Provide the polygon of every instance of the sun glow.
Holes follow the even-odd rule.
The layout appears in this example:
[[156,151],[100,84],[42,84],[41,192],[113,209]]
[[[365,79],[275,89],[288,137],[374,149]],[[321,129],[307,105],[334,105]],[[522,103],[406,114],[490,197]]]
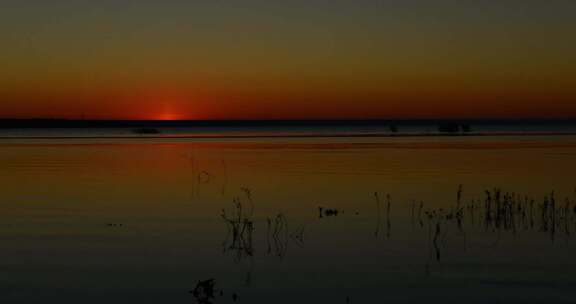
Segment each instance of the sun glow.
[[157,120],[180,120],[185,119],[185,115],[180,111],[173,106],[171,105],[165,105],[162,109],[162,110],[158,112],[155,116],[156,121]]
[[172,112],[162,112],[157,116],[156,120],[178,120],[182,117]]
[[155,120],[180,120],[185,119],[185,115],[182,111],[182,106],[184,103],[184,101],[179,99],[175,100],[171,99],[170,101],[160,102],[158,103],[159,107],[155,115]]
[[200,110],[200,106],[194,101],[204,100],[204,99],[183,90],[179,90],[171,88],[165,89],[150,89],[138,92],[129,98],[139,104],[142,119],[169,121],[172,120],[184,120],[197,119],[197,115]]

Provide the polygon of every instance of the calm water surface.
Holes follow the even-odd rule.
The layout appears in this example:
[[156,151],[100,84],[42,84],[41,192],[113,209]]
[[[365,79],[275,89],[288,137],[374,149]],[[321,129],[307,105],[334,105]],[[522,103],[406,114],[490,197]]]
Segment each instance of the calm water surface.
[[[79,139],[73,140],[5,139],[0,142],[0,303],[197,303],[202,284],[193,292],[200,281],[214,279],[215,296],[203,303],[458,303],[576,303],[576,150],[576,137],[518,137],[389,138],[188,140],[184,139]],[[501,188],[502,202],[513,201],[502,217],[495,212],[486,220],[487,189],[496,205],[496,188]],[[240,215],[234,202],[241,204]]]

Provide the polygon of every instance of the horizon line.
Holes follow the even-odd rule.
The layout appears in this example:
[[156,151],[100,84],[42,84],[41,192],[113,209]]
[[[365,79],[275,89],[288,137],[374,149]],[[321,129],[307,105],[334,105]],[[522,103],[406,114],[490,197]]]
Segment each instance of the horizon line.
[[576,116],[572,117],[433,117],[425,117],[373,118],[233,118],[229,119],[225,118],[207,119],[144,119],[122,118],[76,118],[54,117],[38,117],[22,118],[0,117],[0,121],[45,121],[80,122],[341,122],[360,122],[364,121],[368,122],[385,121],[479,121],[568,121],[572,120],[576,121]]

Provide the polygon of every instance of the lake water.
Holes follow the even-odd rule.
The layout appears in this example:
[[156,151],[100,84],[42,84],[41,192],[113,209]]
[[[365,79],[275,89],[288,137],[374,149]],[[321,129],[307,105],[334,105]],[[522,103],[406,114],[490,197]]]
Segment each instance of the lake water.
[[109,138],[73,139],[2,139],[0,143],[0,303],[441,303],[576,303],[576,136],[473,136],[461,137],[193,139],[163,138],[118,139]]

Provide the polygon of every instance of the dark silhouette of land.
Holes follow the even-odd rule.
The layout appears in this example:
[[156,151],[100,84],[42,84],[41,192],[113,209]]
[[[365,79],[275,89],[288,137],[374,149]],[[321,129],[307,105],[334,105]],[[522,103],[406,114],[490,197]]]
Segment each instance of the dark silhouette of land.
[[[572,119],[446,119],[350,120],[84,120],[62,119],[0,119],[0,130],[19,129],[88,129],[129,129],[135,138],[145,135],[149,137],[160,136],[164,138],[176,137],[180,138],[213,137],[329,137],[383,137],[406,136],[482,136],[505,135],[576,135],[576,118]],[[285,128],[287,132],[275,134],[228,134],[224,133],[204,134],[190,134],[180,135],[163,132],[171,128],[185,128],[201,131],[205,128],[208,132],[219,128],[231,130],[237,130],[249,129],[262,131]],[[291,129],[316,129],[316,132],[294,133]],[[117,137],[113,135],[97,136],[98,137]],[[118,137],[129,138],[130,136],[124,135]],[[85,139],[90,136],[77,136]],[[414,132],[414,127],[421,130]],[[70,136],[61,136],[67,138],[74,138]],[[333,127],[335,132],[329,132]],[[49,136],[54,139],[59,136]],[[349,133],[346,128],[351,128]]]

